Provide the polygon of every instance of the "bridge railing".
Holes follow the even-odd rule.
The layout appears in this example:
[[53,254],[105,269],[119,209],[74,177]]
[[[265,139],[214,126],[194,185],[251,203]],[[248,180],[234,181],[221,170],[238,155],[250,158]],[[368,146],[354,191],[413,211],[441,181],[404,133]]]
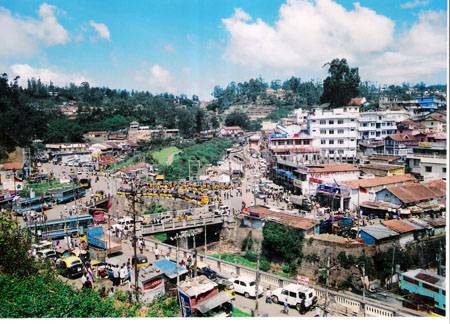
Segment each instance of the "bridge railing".
[[198,218],[194,218],[191,220],[186,220],[180,221],[173,219],[171,220],[173,221],[163,222],[160,224],[148,224],[142,226],[142,234],[145,235],[160,232],[185,228],[209,225],[212,224],[223,223],[225,216],[219,215],[213,215],[213,216]]
[[[320,303],[324,303],[328,295],[328,300],[337,304],[345,308],[345,313],[350,314],[359,313],[367,316],[386,317],[390,317],[399,316],[401,317],[424,316],[420,313],[403,307],[395,308],[383,302],[366,297],[364,301],[361,296],[347,292],[340,292],[328,289],[317,285],[309,284],[309,286],[315,289]],[[256,269],[228,262],[199,253],[198,260],[208,264],[214,270],[231,277],[236,276],[243,276],[256,279]],[[295,280],[260,271],[260,284],[265,287],[278,288],[284,287],[289,284],[297,283]],[[172,259],[176,259],[176,247],[167,244],[152,240],[146,240],[146,246],[152,249],[158,248],[162,255],[168,256]],[[179,248],[179,252],[178,259],[187,258],[187,256],[192,254],[192,250]]]

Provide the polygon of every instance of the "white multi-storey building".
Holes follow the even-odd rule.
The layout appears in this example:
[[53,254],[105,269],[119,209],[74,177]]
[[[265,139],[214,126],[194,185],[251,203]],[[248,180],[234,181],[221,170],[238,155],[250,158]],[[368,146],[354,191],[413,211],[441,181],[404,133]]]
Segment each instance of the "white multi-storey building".
[[308,125],[309,133],[313,139],[313,146],[320,148],[320,152],[323,157],[340,160],[351,160],[356,157],[359,122],[359,106],[349,106],[331,109],[320,107],[312,109],[308,119]]
[[397,129],[397,123],[404,120],[408,119],[409,115],[407,111],[403,109],[398,110],[372,111],[362,112],[360,113],[359,124],[359,139],[363,141],[376,141],[383,140],[387,136],[396,133]]

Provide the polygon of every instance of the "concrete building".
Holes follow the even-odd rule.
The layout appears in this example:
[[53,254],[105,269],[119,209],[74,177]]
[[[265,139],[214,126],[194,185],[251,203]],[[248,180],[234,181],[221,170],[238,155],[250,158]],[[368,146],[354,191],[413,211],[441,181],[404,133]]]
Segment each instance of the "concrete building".
[[361,179],[349,181],[345,181],[341,183],[342,187],[346,187],[350,192],[350,200],[349,209],[354,210],[363,202],[372,201],[376,201],[376,193],[386,188],[394,186],[402,185],[408,183],[417,182],[413,175],[407,174],[404,175],[398,175],[381,177],[377,177],[369,179]]
[[377,141],[382,140],[388,135],[395,134],[397,130],[397,123],[404,120],[408,119],[409,115],[407,111],[403,109],[398,110],[372,111],[361,112],[360,114],[358,131],[359,133],[359,139],[365,141]]
[[379,177],[384,177],[388,176],[401,175],[405,174],[405,168],[403,165],[374,163],[370,163],[366,164],[363,164],[359,166],[360,170],[366,174],[370,174]]
[[407,155],[412,153],[412,147],[417,145],[418,140],[415,136],[406,134],[395,134],[387,136],[384,140],[385,154],[391,155],[395,155],[404,157]]
[[337,160],[352,160],[356,158],[359,121],[359,107],[354,106],[350,106],[332,109],[321,106],[313,109],[309,115],[308,124],[309,133],[313,139],[313,146],[320,148],[321,156],[328,157]]
[[220,135],[224,137],[235,136],[239,136],[244,134],[244,131],[238,126],[225,126],[220,129]]
[[408,171],[415,175],[422,180],[428,180],[441,179],[445,180],[447,177],[447,161],[446,157],[442,156],[438,157],[418,155],[408,155],[406,158],[406,164]]
[[434,133],[435,132],[446,132],[446,124],[447,120],[445,115],[440,113],[432,113],[425,116],[420,119],[420,123],[426,127],[428,132]]
[[[342,163],[340,164],[307,165],[305,165],[300,167],[294,171],[295,180],[294,181],[294,186],[300,190],[302,194],[308,196],[316,194],[319,186],[321,185],[329,187],[335,187],[340,182],[354,180],[358,180],[360,173],[359,169],[356,165]],[[323,191],[328,188],[322,187]]]
[[433,301],[431,306],[433,306],[441,312],[445,312],[446,304],[446,279],[438,274],[422,269],[415,269],[399,274],[399,281],[400,289],[409,293],[430,298]]

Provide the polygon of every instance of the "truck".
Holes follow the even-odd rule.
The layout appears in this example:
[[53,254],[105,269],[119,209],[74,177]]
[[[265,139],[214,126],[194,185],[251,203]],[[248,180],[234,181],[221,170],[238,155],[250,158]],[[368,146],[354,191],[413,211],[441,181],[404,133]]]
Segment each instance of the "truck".
[[99,226],[97,227],[93,227],[88,230],[87,236],[87,240],[89,245],[100,249],[106,250],[107,254],[109,255],[121,252],[122,250],[122,245],[118,242],[107,236],[104,232],[104,228]]

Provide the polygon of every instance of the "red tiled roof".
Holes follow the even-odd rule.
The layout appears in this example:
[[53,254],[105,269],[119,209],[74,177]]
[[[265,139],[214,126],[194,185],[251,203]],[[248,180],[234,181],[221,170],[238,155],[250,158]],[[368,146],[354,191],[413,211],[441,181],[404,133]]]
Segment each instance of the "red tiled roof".
[[440,121],[438,122],[446,123],[446,116],[440,113],[433,113],[426,116],[424,116],[422,120],[426,120],[431,119],[435,121]]
[[404,141],[405,142],[411,141],[415,141],[415,137],[407,134],[394,134],[386,137],[386,138],[390,138],[395,141],[400,142]]
[[306,169],[307,172],[312,173],[325,173],[342,172],[346,172],[359,171],[359,169],[357,166],[350,164],[343,163],[341,164],[330,164],[318,165],[302,167],[301,169]]
[[356,189],[359,187],[368,188],[380,186],[408,182],[412,182],[416,180],[411,174],[405,174],[403,175],[398,175],[382,177],[377,177],[370,179],[364,179],[348,181],[344,181],[343,184],[348,186],[352,189]]
[[438,192],[438,185],[435,185],[430,188],[426,185],[422,183],[411,183],[401,186],[393,186],[386,189],[394,195],[404,203],[414,203],[418,202],[425,201],[437,198],[441,198],[445,196],[445,189],[442,196],[442,192]]
[[260,206],[256,206],[254,207],[249,207],[248,211],[253,214],[254,213],[259,215],[259,217],[269,220],[273,220],[288,226],[291,227],[303,230],[308,230],[315,226],[318,222],[314,220],[298,216],[288,214],[271,210],[267,208]]
[[400,234],[411,232],[416,230],[416,228],[410,224],[406,223],[401,220],[394,219],[392,220],[382,221],[383,226],[384,225],[390,229]]
[[434,192],[437,197],[444,197],[446,194],[446,182],[443,180],[439,179],[437,180],[433,180],[423,183],[427,188]]

